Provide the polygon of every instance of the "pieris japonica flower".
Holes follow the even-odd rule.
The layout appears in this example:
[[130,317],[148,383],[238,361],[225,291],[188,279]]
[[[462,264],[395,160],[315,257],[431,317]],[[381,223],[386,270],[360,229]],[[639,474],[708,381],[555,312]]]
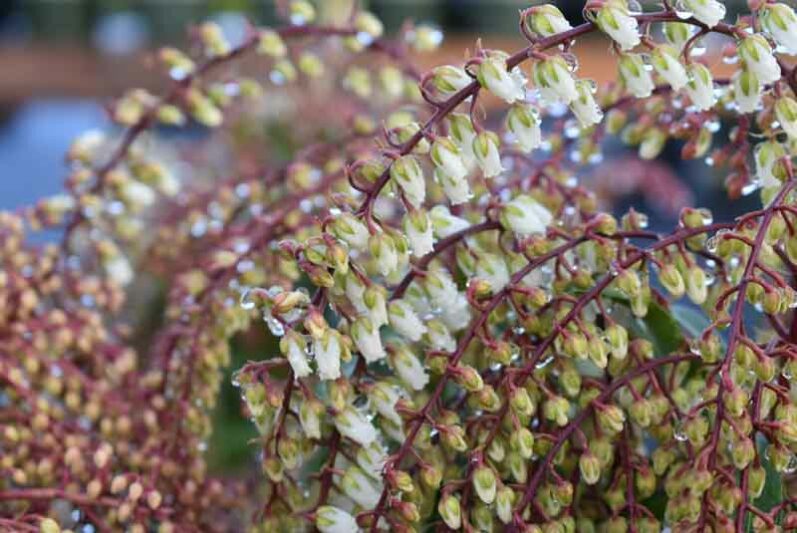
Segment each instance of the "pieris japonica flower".
[[298,333],[289,329],[280,341],[280,349],[283,355],[287,358],[296,378],[303,378],[312,374],[312,370],[308,362],[305,339]]
[[513,134],[515,142],[521,150],[527,153],[539,147],[542,143],[541,121],[538,112],[532,105],[517,103],[512,106],[507,114],[506,123],[507,129]]
[[598,9],[595,15],[595,20],[599,28],[619,44],[622,50],[628,50],[637,46],[640,42],[640,38],[638,30],[638,24],[636,18],[630,15],[626,0],[607,0],[603,6]]
[[347,496],[358,505],[365,509],[372,509],[377,505],[381,492],[381,487],[378,487],[374,480],[368,476],[358,466],[349,466],[346,470],[340,481],[340,486],[345,494]]
[[359,278],[354,271],[349,270],[342,281],[345,294],[350,303],[352,304],[359,314],[365,314],[367,311],[364,301],[364,296],[366,288],[365,284]]
[[508,71],[506,62],[503,57],[488,57],[481,62],[478,66],[477,73],[477,79],[482,86],[492,93],[510,104],[525,98],[525,88],[521,77],[511,75]]
[[667,82],[675,91],[679,91],[688,83],[689,79],[686,71],[679,59],[679,51],[668,45],[659,45],[653,51],[651,55],[651,62],[654,68]]
[[501,161],[499,150],[499,146],[500,142],[497,135],[493,132],[485,131],[479,134],[473,142],[473,148],[475,156],[485,178],[491,178],[500,175],[504,170]]
[[429,378],[424,367],[416,355],[411,352],[407,346],[403,345],[394,345],[391,350],[390,361],[393,367],[401,381],[414,390],[423,390],[429,382]]
[[405,216],[403,225],[407,239],[413,254],[417,257],[421,257],[431,252],[434,248],[434,240],[432,223],[426,211],[420,210],[413,210]]
[[402,300],[393,300],[388,307],[389,322],[392,328],[408,340],[414,342],[418,341],[426,331],[426,328],[417,315],[410,304]]
[[334,419],[335,426],[342,435],[356,442],[361,445],[366,446],[377,440],[377,434],[376,430],[364,414],[352,407],[346,407],[345,409],[337,413]]
[[483,465],[478,467],[474,470],[472,484],[479,498],[486,504],[492,504],[495,499],[497,487],[496,476],[494,471],[488,465]]
[[716,97],[714,93],[713,78],[711,73],[705,65],[698,63],[693,63],[689,68],[690,79],[686,86],[686,90],[696,109],[702,111],[710,109],[716,102]]
[[500,256],[494,254],[484,253],[479,256],[476,265],[476,277],[480,279],[485,280],[489,283],[493,293],[496,293],[503,289],[510,281],[510,275],[505,260]]
[[336,330],[326,329],[323,334],[313,340],[313,350],[318,369],[319,377],[323,380],[333,380],[339,378],[341,374],[340,369],[340,365],[342,353],[342,341],[340,333]]
[[697,30],[693,25],[681,22],[665,22],[663,25],[663,32],[666,40],[671,45],[679,52],[683,49],[684,45],[688,42]]
[[760,12],[760,19],[763,27],[774,39],[777,43],[792,55],[797,55],[797,16],[793,8],[783,3],[767,3],[762,8]]
[[725,6],[720,2],[716,0],[682,0],[685,9],[692,12],[695,18],[710,28],[714,27],[724,18],[726,11]]
[[429,271],[424,279],[424,288],[434,306],[443,309],[456,303],[459,293],[456,285],[448,272],[442,269],[437,269]]
[[450,137],[455,141],[460,150],[460,154],[466,167],[469,168],[475,163],[475,156],[473,150],[473,142],[476,136],[476,132],[469,116],[463,113],[452,113],[447,118]]
[[434,142],[431,149],[431,158],[438,169],[446,175],[455,180],[463,178],[467,175],[468,171],[464,163],[458,146],[453,140],[447,137],[438,137]]
[[735,102],[741,113],[750,113],[756,111],[760,105],[762,88],[755,73],[743,68],[737,71],[733,77],[733,89]]
[[441,498],[438,504],[438,512],[448,528],[455,531],[459,530],[462,525],[462,513],[459,499],[456,495],[448,494],[444,494]]
[[419,162],[414,156],[406,155],[395,160],[391,166],[390,171],[390,176],[401,188],[405,196],[411,205],[416,208],[420,207],[423,203],[425,199],[425,181],[422,169]]
[[444,323],[436,319],[432,319],[427,322],[427,330],[426,334],[428,342],[433,349],[452,353],[456,348],[456,341],[447,328]]
[[578,80],[577,85],[578,97],[570,103],[570,107],[582,127],[587,128],[596,124],[600,123],[603,117],[603,112],[596,102],[593,94],[594,90],[594,84],[587,80]]
[[542,37],[546,37],[567,31],[573,28],[558,8],[550,4],[544,4],[532,7],[525,11],[525,17],[524,22],[529,30]]
[[513,516],[514,493],[510,487],[504,487],[498,491],[496,495],[496,512],[500,521],[505,524],[509,524]]
[[787,96],[781,96],[776,102],[774,107],[776,116],[781,126],[791,140],[793,141],[797,140],[797,102],[794,98]]
[[430,212],[431,219],[435,234],[442,239],[469,227],[469,223],[465,220],[450,213],[449,209],[443,205],[436,205]]
[[398,265],[399,259],[395,241],[391,236],[383,232],[372,235],[369,239],[369,249],[377,264],[377,268],[380,273],[385,276],[395,270]]
[[649,128],[644,134],[641,141],[638,152],[640,157],[645,160],[651,160],[657,157],[663,149],[667,139],[667,134],[661,128]]
[[452,331],[458,331],[464,329],[470,321],[470,308],[466,295],[459,293],[451,306],[442,309],[442,313],[441,318],[448,328]]
[[443,95],[450,95],[458,92],[471,84],[473,80],[464,69],[449,65],[435,68],[432,74],[432,82],[435,88]]
[[345,511],[336,507],[330,506],[322,506],[317,509],[315,523],[316,527],[323,533],[351,533],[360,530],[354,517]]
[[361,446],[357,451],[355,458],[357,464],[365,474],[381,483],[381,476],[384,465],[387,458],[387,455],[382,445],[377,441],[365,446]]
[[337,237],[356,249],[363,250],[368,246],[369,233],[366,225],[359,220],[356,216],[348,212],[344,212],[335,217],[334,221],[331,226],[332,231]]
[[368,390],[368,396],[371,404],[379,414],[397,424],[401,424],[402,420],[395,408],[396,404],[401,397],[396,387],[385,382],[378,382]]
[[444,193],[453,206],[467,202],[472,196],[470,185],[466,177],[455,178],[445,173],[441,168],[437,168],[434,172],[435,179],[443,189]]
[[363,296],[363,300],[366,310],[366,314],[376,328],[387,323],[387,307],[383,288],[375,284],[367,288]]
[[313,439],[321,439],[321,415],[325,408],[319,401],[308,401],[301,403],[299,410],[299,420],[303,431],[308,438]]
[[762,35],[755,34],[744,38],[737,44],[738,55],[746,67],[756,74],[761,83],[766,85],[774,82],[780,79],[781,75],[780,67],[774,55],[770,45]]
[[367,317],[358,317],[351,326],[351,336],[360,352],[369,364],[385,357],[385,353],[379,332],[379,327]]
[[568,104],[578,97],[578,93],[575,80],[566,61],[561,56],[555,56],[533,63],[532,68],[532,78],[535,85],[545,100],[549,102],[561,102]]
[[521,195],[504,204],[501,210],[501,221],[504,226],[516,233],[523,235],[528,235],[536,233],[545,233],[547,227],[552,221],[552,215],[549,210],[528,195]]
[[623,54],[619,59],[619,68],[621,77],[625,85],[631,94],[638,98],[645,98],[651,95],[655,87],[652,77],[645,64],[644,60],[640,54]]
[[765,141],[756,146],[755,151],[756,175],[761,187],[765,188],[780,187],[783,176],[778,162],[788,154],[783,145],[775,141]]

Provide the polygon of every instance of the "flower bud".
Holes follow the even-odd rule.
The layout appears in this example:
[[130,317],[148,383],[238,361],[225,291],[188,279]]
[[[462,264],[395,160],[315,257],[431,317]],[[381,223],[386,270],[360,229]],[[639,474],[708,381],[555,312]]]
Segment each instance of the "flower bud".
[[625,416],[621,408],[614,405],[610,405],[597,409],[597,416],[598,422],[602,430],[611,435],[621,432],[623,428],[625,420]]
[[287,54],[287,48],[279,33],[273,30],[265,29],[258,34],[258,43],[257,52],[258,54],[267,55],[273,58],[284,58]]
[[736,104],[740,112],[744,114],[751,113],[757,110],[760,105],[762,88],[757,75],[748,69],[742,68],[733,75],[733,91]]
[[432,74],[431,81],[435,88],[443,95],[451,95],[462,90],[474,81],[462,68],[446,65],[435,68]]
[[510,487],[503,487],[497,491],[496,498],[496,513],[500,521],[505,524],[509,524],[511,522],[513,514],[513,506],[515,499],[515,493]]
[[477,78],[480,84],[489,91],[510,105],[516,101],[522,101],[525,97],[525,81],[522,76],[513,75],[508,72],[506,62],[503,58],[495,57],[487,57],[478,65],[477,74]]
[[689,79],[686,71],[679,59],[679,52],[674,47],[667,45],[659,45],[653,51],[651,57],[651,62],[655,69],[671,86],[676,91],[680,91],[687,83]]
[[688,296],[692,302],[699,305],[705,302],[707,295],[707,286],[705,273],[699,266],[695,265],[689,269],[685,282],[686,282],[686,291]]
[[792,55],[797,55],[797,15],[793,9],[785,3],[779,2],[775,3],[767,1],[760,11],[760,19],[763,27],[774,39],[777,43]]
[[461,365],[455,369],[457,370],[454,375],[456,382],[470,392],[478,392],[483,388],[484,384],[480,373],[473,367],[465,365]]
[[709,28],[715,27],[724,18],[726,11],[725,6],[717,0],[683,0],[685,8],[692,12],[695,18],[704,24]]
[[491,467],[485,465],[481,465],[474,470],[473,475],[473,486],[479,498],[486,504],[492,504],[496,496],[496,476]]
[[603,4],[594,15],[595,21],[600,29],[620,45],[620,48],[625,51],[635,47],[640,43],[640,39],[637,20],[630,14],[625,0],[612,0]]
[[561,56],[558,55],[533,63],[532,68],[532,77],[536,87],[541,93],[544,99],[549,102],[562,102],[568,105],[579,96],[575,80],[565,60]]
[[495,133],[488,131],[484,131],[476,136],[473,142],[473,152],[477,162],[483,173],[485,178],[490,178],[500,175],[504,170],[501,161],[499,150],[500,141]]
[[766,38],[759,34],[752,34],[741,40],[737,45],[737,52],[745,67],[755,74],[762,84],[770,84],[780,79],[781,75],[781,69]]
[[797,140],[797,100],[788,96],[782,96],[775,102],[774,109],[777,119],[781,127],[792,141]]
[[541,122],[538,111],[533,106],[523,103],[517,103],[512,106],[507,114],[506,121],[507,130],[513,134],[515,142],[523,152],[528,153],[537,148],[542,144],[542,139]]
[[570,404],[567,399],[559,396],[553,396],[546,401],[543,407],[543,413],[546,419],[556,422],[558,426],[562,427],[567,426],[570,407]]
[[360,412],[351,407],[347,407],[336,415],[334,421],[336,427],[343,436],[351,439],[361,445],[366,446],[375,441],[377,437],[376,431],[370,421]]
[[716,102],[716,97],[714,91],[714,86],[712,74],[705,65],[698,63],[692,63],[689,68],[688,73],[690,78],[685,88],[696,109],[702,111],[712,108]]
[[528,428],[523,427],[518,429],[511,434],[510,439],[510,445],[514,452],[515,451],[524,459],[529,459],[533,456],[534,448],[534,436]]
[[547,227],[552,221],[552,215],[549,210],[540,204],[530,196],[526,195],[520,195],[503,205],[501,212],[501,219],[502,225],[516,233],[523,235],[527,235],[537,233],[545,233]]
[[462,524],[461,519],[461,511],[459,499],[457,497],[450,494],[444,494],[438,504],[438,512],[445,523],[451,530],[459,530]]
[[601,473],[601,467],[600,462],[596,456],[589,451],[585,451],[579,458],[579,468],[583,481],[588,485],[594,485],[599,481]]
[[422,205],[425,199],[425,181],[422,169],[417,159],[410,155],[405,155],[394,161],[390,168],[390,175],[394,182],[400,186],[404,195],[412,206],[417,209]]
[[565,17],[557,7],[551,4],[542,4],[544,5],[534,6],[523,12],[524,17],[523,21],[529,31],[534,33],[542,37],[547,37],[570,30],[572,27]]
[[626,87],[632,95],[638,98],[648,98],[652,93],[655,85],[641,55],[639,54],[622,54],[618,62],[621,77]]
[[355,531],[360,529],[354,517],[347,512],[334,506],[325,505],[318,508],[315,513],[315,526],[323,533],[341,533]]

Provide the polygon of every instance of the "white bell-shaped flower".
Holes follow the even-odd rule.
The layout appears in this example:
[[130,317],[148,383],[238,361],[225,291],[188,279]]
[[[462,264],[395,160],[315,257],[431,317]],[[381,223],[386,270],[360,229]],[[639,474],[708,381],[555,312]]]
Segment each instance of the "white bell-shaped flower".
[[360,352],[368,363],[372,363],[385,357],[385,352],[382,343],[379,331],[379,327],[372,322],[368,317],[359,317],[353,323],[351,327],[351,336]]
[[744,38],[737,46],[738,55],[746,67],[756,74],[762,84],[768,84],[773,83],[781,78],[781,70],[776,58],[769,43],[762,35],[755,34]]
[[651,58],[651,62],[654,68],[659,75],[666,80],[673,90],[679,91],[688,83],[689,79],[686,70],[679,59],[679,52],[671,46],[667,45],[659,45],[653,51]]
[[315,522],[316,527],[323,533],[351,533],[361,531],[354,517],[347,512],[337,507],[325,505],[318,508],[315,513],[316,517]]
[[528,153],[537,148],[542,144],[542,138],[541,121],[538,111],[533,106],[521,103],[517,103],[508,111],[506,119],[506,124],[507,130],[511,132],[514,138],[515,142],[522,151]]
[[334,417],[335,426],[342,435],[354,441],[363,446],[367,446],[376,441],[377,437],[377,433],[375,428],[364,414],[352,407],[347,407]]
[[685,9],[692,12],[694,17],[709,28],[715,27],[724,17],[726,13],[726,8],[722,3],[716,0],[682,0],[684,5]]
[[410,304],[399,299],[391,301],[388,307],[389,322],[392,328],[408,340],[414,342],[418,341],[426,331],[426,327],[419,318]]
[[703,111],[710,109],[716,104],[716,96],[714,92],[714,86],[712,74],[705,65],[698,63],[693,63],[689,68],[690,79],[685,88],[696,109]]
[[631,94],[638,98],[645,98],[651,95],[655,87],[652,77],[640,54],[623,54],[618,61],[621,78]]
[[504,170],[501,161],[499,149],[500,142],[497,135],[493,132],[488,131],[484,131],[477,136],[473,143],[473,148],[475,156],[485,178],[491,178],[500,175]]
[[635,47],[641,42],[636,18],[630,15],[626,0],[607,0],[602,7],[598,9],[595,18],[598,27],[620,45],[620,48],[625,51]]
[[780,3],[768,3],[763,6],[760,12],[760,19],[763,27],[774,39],[777,43],[791,55],[797,55],[797,16],[794,9],[786,4]]
[[504,226],[516,233],[523,235],[528,235],[538,233],[545,233],[547,227],[552,221],[552,215],[550,211],[530,196],[526,195],[520,195],[515,198],[505,203],[501,210],[501,221]]

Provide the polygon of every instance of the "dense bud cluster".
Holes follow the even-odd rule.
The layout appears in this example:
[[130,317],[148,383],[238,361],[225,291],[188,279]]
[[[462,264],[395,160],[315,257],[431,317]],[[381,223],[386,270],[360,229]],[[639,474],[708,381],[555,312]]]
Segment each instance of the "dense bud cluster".
[[[235,46],[210,22],[192,30],[193,54],[166,47],[158,56],[175,86],[161,98],[138,89],[125,94],[109,111],[123,135],[88,132],[72,144],[66,192],[0,218],[0,529],[19,531],[287,531],[428,530],[569,532],[790,530],[797,526],[790,475],[797,471],[797,329],[793,311],[797,306],[797,193],[793,164],[797,143],[797,18],[786,2],[749,1],[751,11],[730,24],[722,1],[647,2],[642,11],[624,0],[590,0],[584,4],[585,24],[573,27],[554,5],[531,6],[519,15],[527,46],[513,54],[480,46],[466,62],[419,72],[408,54],[433,49],[442,37],[435,28],[408,25],[390,40],[373,14],[355,11],[344,22],[328,23],[309,1],[284,2],[285,28],[254,28]],[[706,209],[685,208],[671,233],[650,232],[645,214],[632,210],[616,219],[577,180],[602,161],[601,144],[613,134],[647,159],[657,158],[669,140],[681,142],[683,159],[704,159],[723,173],[730,198],[757,192],[763,206],[730,221],[715,221]],[[272,350],[234,370],[243,410],[256,430],[250,472],[232,478],[213,475],[205,461],[214,407],[231,361],[231,340],[253,332],[276,338]],[[596,31],[609,37],[618,82],[600,87],[580,77],[572,50],[576,39]],[[188,157],[156,139],[155,124],[178,127],[192,122],[218,130],[197,154]],[[287,159],[259,132],[274,119],[287,122],[294,145]],[[700,59],[701,39],[711,33],[728,42],[721,52]],[[257,56],[259,76],[243,77],[235,66],[244,55]],[[42,244],[29,236],[40,229],[60,229],[60,243]],[[713,62],[721,55],[734,66],[729,78],[717,78]],[[148,312],[161,295],[163,312]]]

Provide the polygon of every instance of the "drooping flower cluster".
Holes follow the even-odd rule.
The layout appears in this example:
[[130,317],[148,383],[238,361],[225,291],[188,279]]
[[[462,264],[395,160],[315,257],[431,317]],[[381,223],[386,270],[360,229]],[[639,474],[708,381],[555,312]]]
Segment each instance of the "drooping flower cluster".
[[[176,86],[162,98],[133,90],[112,107],[112,119],[128,128],[117,143],[104,134],[85,134],[72,146],[67,191],[20,213],[0,215],[0,405],[0,527],[50,532],[87,526],[100,530],[405,531],[433,529],[475,531],[767,531],[797,527],[787,476],[797,469],[797,415],[795,411],[797,260],[794,157],[797,153],[797,78],[794,9],[781,2],[751,2],[754,12],[730,24],[722,1],[686,0],[638,10],[624,0],[589,0],[584,6],[587,23],[573,27],[556,7],[542,4],[520,12],[526,47],[512,54],[478,47],[470,60],[420,73],[407,55],[439,45],[439,30],[413,25],[391,40],[372,13],[358,12],[340,26],[316,22],[315,6],[302,0],[286,3],[287,27],[258,30],[236,48],[213,23],[193,31],[202,58],[169,48],[159,54]],[[604,136],[616,135],[646,160],[657,158],[668,142],[680,142],[683,159],[704,159],[723,174],[730,198],[758,191],[763,206],[730,221],[714,221],[707,210],[684,207],[672,233],[650,232],[645,215],[634,210],[615,218],[578,182],[601,160]],[[274,341],[233,374],[244,412],[255,428],[252,475],[218,477],[209,472],[206,450],[225,369],[232,365],[231,340],[264,332]],[[228,168],[210,171],[219,161],[190,160],[139,137],[155,123],[179,126],[191,122],[230,133],[208,140]],[[602,87],[579,77],[572,47],[594,31],[610,38],[620,82]],[[255,131],[284,120],[299,146],[286,163]],[[269,80],[215,74],[250,51],[260,56]],[[715,77],[719,53],[698,57],[699,40],[710,33],[729,41],[721,53],[736,66],[729,78]],[[63,229],[60,245],[37,245],[27,234],[42,227]],[[130,323],[146,307],[128,294],[155,301],[167,301],[157,318]],[[489,94],[499,102],[499,112],[477,113]],[[358,61],[326,61],[344,50]],[[278,96],[292,103],[277,111]]]

